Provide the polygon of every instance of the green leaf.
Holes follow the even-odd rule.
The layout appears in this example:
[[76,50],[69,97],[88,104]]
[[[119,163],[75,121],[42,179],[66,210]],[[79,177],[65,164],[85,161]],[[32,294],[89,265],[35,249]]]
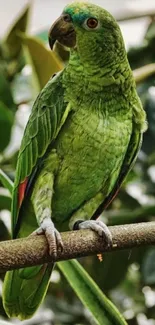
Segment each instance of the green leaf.
[[18,36],[18,33],[19,31],[24,32],[26,31],[28,23],[28,19],[29,15],[30,7],[28,4],[24,9],[21,15],[19,16],[10,29],[10,30],[7,35],[3,41],[4,50],[7,58],[14,59],[18,57],[21,51],[22,47],[21,40]]
[[[96,256],[92,257],[92,264],[88,266],[89,268],[89,273],[95,280],[97,279],[98,284],[101,290],[102,290],[106,292],[112,289],[118,285],[120,284],[120,283],[124,278],[126,274],[128,267],[130,263],[129,256],[130,252],[125,250],[121,251],[117,251],[109,253],[104,253],[104,261],[103,263],[99,263]],[[114,269],[115,271],[115,277],[114,274]],[[97,264],[97,267],[94,266]],[[87,268],[87,263],[86,266]]]
[[0,145],[0,152],[2,152],[6,147],[9,143],[11,135],[11,131],[14,119],[13,113],[0,101],[0,140],[1,138]]
[[25,53],[27,61],[31,64],[35,78],[37,77],[39,88],[42,89],[52,75],[57,72],[61,70],[63,67],[62,63],[59,61],[54,52],[48,50],[40,40],[34,37],[30,37],[23,33],[20,33],[20,36],[25,49],[26,49]]
[[0,66],[0,99],[9,109],[14,110],[15,106],[13,99],[12,94],[10,87],[10,85],[4,73],[4,70],[2,66]]
[[13,183],[7,175],[0,169],[0,181],[4,187],[8,189],[10,193],[11,194],[12,194],[13,184]]
[[97,285],[80,264],[77,260],[70,260],[72,261],[67,261],[56,263],[80,299],[83,303],[90,311],[99,325],[127,325],[127,324],[123,317],[117,309],[109,299],[102,292]]

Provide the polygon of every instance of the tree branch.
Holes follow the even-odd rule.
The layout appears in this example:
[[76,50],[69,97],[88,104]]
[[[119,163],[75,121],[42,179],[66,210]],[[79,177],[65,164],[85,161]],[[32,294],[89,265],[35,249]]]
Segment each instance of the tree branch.
[[69,259],[101,253],[108,251],[112,251],[131,248],[139,246],[155,244],[155,222],[150,222],[146,223],[132,224],[128,225],[114,226],[109,227],[110,232],[111,231],[113,239],[113,247],[107,249],[105,246],[105,241],[101,238],[96,235],[93,231],[89,230],[72,231],[68,232],[62,233],[62,239],[64,244],[64,248],[63,252],[58,252],[57,258],[55,259],[48,254],[48,249],[46,240],[44,236],[30,236],[26,238],[6,241],[0,243],[0,272],[3,272],[7,270],[16,269],[23,267],[36,265],[44,263],[49,263],[55,261],[59,261]]
[[155,64],[153,63],[149,64],[148,64],[142,67],[138,68],[134,70],[133,69],[133,73],[135,80],[136,84],[138,85],[143,82],[150,77],[155,74]]

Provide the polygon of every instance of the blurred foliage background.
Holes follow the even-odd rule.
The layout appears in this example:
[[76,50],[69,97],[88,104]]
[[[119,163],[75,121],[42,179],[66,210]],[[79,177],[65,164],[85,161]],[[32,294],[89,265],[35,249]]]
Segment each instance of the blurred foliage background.
[[[55,49],[55,54],[50,51],[47,46],[47,30],[40,32],[34,37],[27,35],[29,6],[27,6],[0,43],[0,167],[13,181],[19,146],[25,125],[31,110],[33,102],[38,93],[48,80],[52,74],[63,68],[68,59],[69,53],[58,45]],[[81,263],[108,297],[115,303],[126,319],[129,325],[155,325],[155,247],[146,247],[126,251],[104,254],[102,263],[95,256],[81,259]],[[155,92],[155,68],[152,64],[153,69],[151,75],[137,85],[137,89],[147,114],[149,126],[144,136],[144,141],[135,166],[117,197],[109,208],[103,215],[103,219],[110,225],[148,221],[154,220],[155,210]],[[56,267],[51,277],[51,283],[45,300],[37,313],[31,320],[22,322],[26,325],[48,325],[95,324],[89,311],[85,309],[58,269]],[[144,37],[140,45],[129,49],[128,54],[129,61],[133,70],[148,64],[155,63],[155,20],[153,14],[148,22]],[[0,183],[0,240],[10,239],[10,206],[11,200],[8,192]],[[2,304],[1,297],[0,298],[0,320],[7,320]],[[2,285],[3,275],[0,279],[0,296],[2,292]],[[19,320],[12,319],[13,324],[20,324]]]

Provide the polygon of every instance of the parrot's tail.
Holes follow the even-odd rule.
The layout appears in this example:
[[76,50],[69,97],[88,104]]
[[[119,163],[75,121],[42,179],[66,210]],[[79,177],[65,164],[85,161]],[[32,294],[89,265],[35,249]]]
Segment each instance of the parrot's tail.
[[[23,269],[20,273],[20,270],[8,271],[5,277],[3,289],[3,305],[6,312],[9,317],[17,317],[21,320],[31,318],[39,306],[43,299],[47,291],[51,274],[54,264],[50,264],[48,265],[46,264],[41,266]],[[26,270],[29,270],[32,269],[32,272],[26,272]]]

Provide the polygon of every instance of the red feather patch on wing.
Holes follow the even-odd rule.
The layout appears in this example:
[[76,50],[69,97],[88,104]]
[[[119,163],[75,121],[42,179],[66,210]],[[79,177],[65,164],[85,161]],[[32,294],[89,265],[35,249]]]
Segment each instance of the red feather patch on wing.
[[20,207],[23,201],[25,195],[25,191],[27,186],[28,180],[28,178],[26,178],[23,182],[19,184],[18,193],[18,201],[19,207]]

